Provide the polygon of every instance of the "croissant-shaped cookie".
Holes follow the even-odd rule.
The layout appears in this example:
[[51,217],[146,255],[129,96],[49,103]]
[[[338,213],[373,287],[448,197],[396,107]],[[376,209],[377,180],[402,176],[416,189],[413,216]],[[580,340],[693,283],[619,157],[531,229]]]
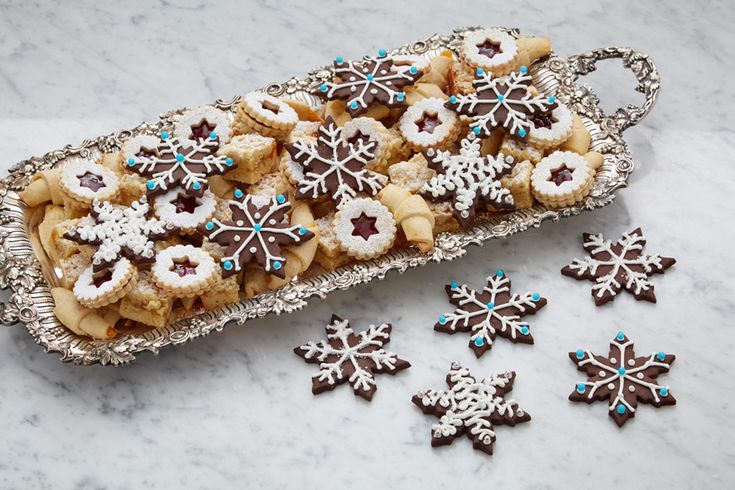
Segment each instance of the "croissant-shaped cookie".
[[304,202],[295,202],[291,217],[291,223],[303,225],[316,236],[312,239],[307,241],[299,245],[287,247],[283,249],[284,256],[286,260],[284,268],[285,275],[284,279],[271,275],[268,283],[270,288],[277,288],[287,283],[295,276],[307,270],[313,260],[317,250],[319,241],[318,236],[318,230],[312,213],[308,204]]
[[433,232],[434,222],[434,217],[426,202],[421,196],[413,194],[406,190],[394,184],[388,184],[377,196],[381,203],[389,209],[397,222],[402,228],[407,239],[414,244],[423,252],[432,251],[434,244]]
[[89,336],[96,339],[109,339],[114,337],[117,333],[115,329],[108,321],[93,310],[84,307],[77,301],[72,291],[64,288],[53,288],[51,291],[55,304],[54,313],[61,323],[78,335]]
[[405,91],[407,104],[410,106],[422,100],[430,98],[439,98],[445,100],[449,97],[444,93],[440,87],[432,83],[426,83],[420,82],[411,87],[407,87]]
[[66,219],[63,206],[49,205],[45,209],[43,221],[38,225],[38,233],[41,244],[49,257],[51,257],[53,244],[52,239],[52,232],[54,227]]
[[429,63],[430,69],[420,80],[420,83],[432,84],[438,87],[442,91],[447,88],[449,79],[449,72],[453,62],[453,55],[451,51],[445,51],[440,54],[442,55],[432,58]]
[[572,133],[570,137],[560,145],[559,150],[572,151],[581,155],[585,155],[590,147],[591,140],[591,136],[581,119],[574,111],[572,115],[573,119]]
[[60,169],[54,168],[36,173],[33,177],[30,185],[19,194],[20,198],[28,205],[32,207],[40,204],[49,201],[56,205],[64,205],[64,195],[59,184],[60,178]]
[[525,65],[526,66],[530,66],[532,62],[538,59],[549,55],[551,51],[551,39],[547,37],[526,37],[517,39],[518,53],[518,67]]

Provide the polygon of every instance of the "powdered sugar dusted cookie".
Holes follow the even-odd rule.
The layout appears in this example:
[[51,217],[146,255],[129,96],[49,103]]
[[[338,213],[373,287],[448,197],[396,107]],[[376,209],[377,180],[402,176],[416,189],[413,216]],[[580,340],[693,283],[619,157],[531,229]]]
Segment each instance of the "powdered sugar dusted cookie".
[[460,58],[469,66],[475,68],[479,67],[497,75],[509,73],[515,67],[518,56],[518,48],[516,40],[505,31],[498,29],[481,29],[472,31],[465,36],[460,49]]
[[156,284],[167,293],[175,297],[193,297],[202,293],[213,285],[217,279],[218,272],[215,262],[211,256],[200,248],[189,245],[175,245],[158,252],[155,263],[151,267],[152,276]]
[[529,144],[542,149],[551,148],[559,145],[569,138],[572,134],[573,128],[573,117],[571,112],[564,103],[557,101],[557,107],[550,111],[534,114],[530,119],[532,127],[527,140]]
[[91,204],[94,200],[107,201],[115,198],[119,193],[119,176],[112,171],[92,161],[83,159],[79,159],[66,162],[60,167],[60,176],[59,183],[63,192],[71,199],[87,205]]
[[187,194],[181,189],[173,189],[168,192],[155,198],[154,209],[155,215],[164,222],[172,225],[178,228],[185,233],[192,233],[196,231],[197,227],[207,222],[215,212],[217,204],[215,196],[209,190],[205,191],[201,197]]
[[230,139],[232,133],[231,126],[231,122],[228,116],[225,112],[210,106],[204,106],[188,110],[181,114],[177,120],[174,127],[173,134],[183,145],[191,145],[205,141],[212,138],[212,133],[218,138],[221,144],[227,143]]
[[122,298],[135,283],[138,274],[135,266],[127,258],[120,258],[114,263],[96,272],[93,266],[89,266],[81,273],[74,286],[73,293],[81,305],[91,308],[98,308],[115,302]]
[[534,196],[541,203],[551,207],[560,207],[572,205],[588,195],[594,183],[595,170],[586,158],[573,152],[563,151],[557,151],[542,159],[534,169],[531,176],[531,185]]
[[430,148],[440,148],[444,149],[449,146],[458,135],[460,131],[459,119],[455,113],[444,106],[445,100],[438,98],[427,98],[416,103],[407,109],[401,117],[398,124],[401,134],[415,151],[420,151]]
[[350,255],[359,259],[366,260],[383,254],[392,246],[396,236],[396,222],[389,209],[378,201],[367,198],[358,198],[345,203],[334,216],[334,227],[337,239],[344,250]]
[[383,124],[376,120],[368,117],[358,117],[345,123],[342,129],[341,136],[346,142],[351,144],[356,148],[358,140],[362,140],[365,145],[369,143],[374,143],[374,147],[372,148],[373,158],[367,163],[366,168],[373,170],[376,168],[382,168],[387,166],[387,161],[391,156],[388,143],[390,139],[390,134]]
[[125,162],[129,162],[130,159],[146,157],[150,158],[158,156],[158,147],[160,139],[157,136],[144,134],[140,134],[126,140],[122,147],[122,155]]
[[299,119],[296,111],[282,100],[278,98],[262,92],[249,92],[242,97],[241,106],[246,114],[256,122],[267,127],[286,132],[290,131],[295,126]]

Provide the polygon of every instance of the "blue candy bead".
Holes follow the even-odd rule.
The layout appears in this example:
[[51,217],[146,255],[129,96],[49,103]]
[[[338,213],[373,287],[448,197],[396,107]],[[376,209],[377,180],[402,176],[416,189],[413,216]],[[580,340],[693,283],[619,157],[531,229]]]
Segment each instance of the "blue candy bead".
[[485,73],[483,68],[477,68],[476,73],[477,75],[481,76]]
[[150,190],[154,189],[156,185],[155,186],[155,182],[151,181],[148,181],[146,185],[146,187]]
[[555,102],[556,98],[555,96],[551,96],[548,98],[548,102],[551,104],[553,104]]
[[527,68],[528,67],[524,65],[520,67],[520,73],[522,74],[526,74],[528,70]]
[[575,354],[578,359],[582,359],[584,357],[585,353],[582,349],[578,349]]
[[396,94],[396,97],[399,102],[403,101],[405,97],[405,93],[404,92],[400,92]]
[[374,75],[372,74],[368,74],[366,78],[367,78],[368,81],[372,81],[374,79]]
[[321,92],[327,92],[328,88],[329,87],[325,84],[321,84],[319,88]]
[[626,369],[622,367],[619,367],[617,371],[620,376],[621,376],[625,375],[626,371]]
[[212,139],[216,139],[217,137],[217,136],[216,132],[212,131],[214,132],[211,132],[209,136],[211,140]]
[[384,49],[379,49],[378,51],[378,55],[379,57],[383,57],[387,56],[387,51]]
[[439,323],[442,325],[446,324],[447,320],[447,319],[444,315],[440,315],[439,319]]
[[450,103],[454,104],[457,103],[457,97],[453,95],[449,98]]
[[201,189],[201,184],[198,182],[194,182],[192,186],[195,189],[193,190],[197,190]]
[[183,154],[179,153],[176,156],[176,160],[179,162],[183,162],[185,158],[185,156]]
[[205,226],[207,230],[213,230],[215,225],[214,224],[212,221],[208,221]]
[[418,72],[418,68],[415,66],[411,66],[409,70],[410,73],[412,74],[416,74]]
[[169,134],[169,133],[164,131],[164,132],[161,133],[161,138],[164,140],[168,139],[170,135]]
[[225,160],[225,164],[228,166],[232,166],[234,162],[232,158],[229,157]]
[[521,334],[526,335],[529,333],[529,328],[526,326],[522,326],[520,330]]
[[519,136],[521,137],[525,137],[527,133],[525,129],[520,129],[518,132]]
[[337,56],[335,60],[337,64],[342,64],[344,62],[344,58],[341,56]]
[[233,263],[230,261],[228,260],[224,262],[223,265],[224,268],[229,271],[230,270],[233,268]]
[[624,340],[625,336],[623,332],[618,332],[616,336],[616,338],[619,342],[620,341]]
[[624,405],[620,404],[619,404],[616,409],[617,413],[619,414],[623,414],[626,412],[626,408]]
[[498,94],[497,99],[497,100],[502,102],[504,99],[504,95],[502,94]]
[[274,261],[273,263],[273,267],[275,270],[279,270],[280,269],[282,265],[281,262],[277,261]]
[[503,269],[499,269],[496,271],[496,275],[499,277],[503,277],[504,275],[504,271]]
[[276,200],[279,204],[283,204],[286,200],[286,198],[283,194],[279,194],[278,196],[277,194]]
[[490,303],[486,303],[488,304],[486,305],[489,310],[492,310],[494,308],[494,304],[492,302],[488,302]]
[[484,341],[483,338],[479,337],[478,338],[474,340],[474,344],[478,347],[482,347],[484,345]]
[[586,385],[582,383],[578,383],[576,387],[577,392],[582,393],[586,390]]
[[662,387],[661,389],[660,387],[659,393],[660,395],[665,397],[668,396],[669,391],[668,388],[664,387]]
[[237,198],[241,198],[243,195],[243,193],[239,188],[234,190],[234,196]]
[[308,231],[307,228],[302,226],[303,227],[300,227],[298,231],[299,235],[305,235],[307,232]]
[[458,286],[458,282],[456,281],[452,281],[450,285],[451,289],[456,289]]
[[666,356],[667,355],[663,352],[658,352],[656,356],[659,361],[664,361]]
[[135,160],[134,158],[130,158],[128,159],[128,163],[130,166],[134,166],[135,164]]
[[473,130],[474,134],[479,135],[481,131],[481,128],[480,127],[477,127],[473,128]]
[[358,108],[358,103],[356,101],[352,101],[350,105],[350,108],[353,109],[353,110]]
[[260,224],[255,224],[254,223],[253,228],[255,232],[260,232],[262,228],[262,225]]

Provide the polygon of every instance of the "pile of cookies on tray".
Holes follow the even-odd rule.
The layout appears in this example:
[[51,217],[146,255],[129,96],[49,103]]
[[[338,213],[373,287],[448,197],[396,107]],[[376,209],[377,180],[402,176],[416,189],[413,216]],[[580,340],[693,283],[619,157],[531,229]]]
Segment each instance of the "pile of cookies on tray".
[[165,132],[132,136],[116,151],[94,159],[74,158],[37,174],[20,196],[29,207],[43,206],[37,238],[55,271],[55,312],[60,321],[77,334],[105,340],[132,329],[154,328],[282,286],[295,278],[330,271],[353,262],[375,258],[395,248],[414,247],[429,254],[438,233],[470,228],[484,215],[528,208],[537,203],[553,208],[573,205],[588,196],[603,155],[589,151],[591,137],[579,117],[552,94],[541,93],[533,84],[529,66],[550,53],[549,38],[515,38],[501,29],[470,31],[456,52],[445,51],[432,58],[379,51],[376,56],[356,60],[334,59],[331,79],[314,88],[323,103],[318,109],[299,101],[254,91],[243,96],[231,113],[209,106],[186,110]]

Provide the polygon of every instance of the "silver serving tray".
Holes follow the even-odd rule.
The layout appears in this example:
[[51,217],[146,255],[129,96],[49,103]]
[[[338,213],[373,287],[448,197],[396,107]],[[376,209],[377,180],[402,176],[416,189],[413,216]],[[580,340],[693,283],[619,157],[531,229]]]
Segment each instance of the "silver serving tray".
[[[505,238],[550,220],[554,221],[608,205],[614,200],[616,190],[625,186],[634,166],[628,147],[622,136],[623,131],[640,122],[653,106],[660,90],[659,74],[652,60],[646,55],[628,48],[610,47],[590,51],[564,59],[553,54],[546,60],[531,66],[534,83],[542,92],[555,95],[578,113],[592,136],[592,149],[604,154],[604,164],[597,174],[592,192],[583,202],[571,207],[553,210],[539,206],[481,220],[470,230],[438,234],[434,251],[428,254],[408,249],[394,251],[376,259],[351,265],[304,280],[296,280],[278,290],[269,291],[250,299],[140,334],[124,334],[108,341],[94,340],[76,335],[64,327],[53,314],[54,302],[31,243],[24,215],[25,205],[19,200],[18,192],[26,187],[35,173],[54,166],[68,157],[78,156],[89,157],[117,150],[127,138],[140,133],[155,133],[171,127],[174,119],[183,109],[162,114],[159,121],[93,139],[20,162],[0,182],[0,289],[9,289],[9,300],[0,303],[0,322],[7,325],[23,324],[45,351],[60,353],[62,361],[86,365],[94,363],[120,365],[132,362],[138,353],[146,351],[157,353],[163,347],[183,343],[222,329],[229,324],[238,324],[273,313],[288,313],[304,307],[311,297],[324,298],[328,293],[385,277],[389,271],[401,272],[432,262],[452,260],[463,256],[470,245],[481,245],[492,238]],[[598,98],[590,88],[576,83],[578,77],[596,70],[596,61],[618,57],[635,75],[639,83],[636,90],[644,94],[646,100],[641,107],[629,105],[608,116],[600,109]],[[320,102],[309,93],[324,80],[331,78],[331,67],[325,66],[313,70],[303,79],[293,78],[284,83],[267,85],[263,90],[272,95],[294,98],[316,105]],[[449,36],[437,35],[396,49],[393,53],[414,54],[432,57],[447,48],[456,52],[463,35],[474,28],[457,30]],[[233,110],[239,98],[227,102],[219,100],[213,105],[226,111]],[[512,36],[519,36],[517,29],[506,29]]]

